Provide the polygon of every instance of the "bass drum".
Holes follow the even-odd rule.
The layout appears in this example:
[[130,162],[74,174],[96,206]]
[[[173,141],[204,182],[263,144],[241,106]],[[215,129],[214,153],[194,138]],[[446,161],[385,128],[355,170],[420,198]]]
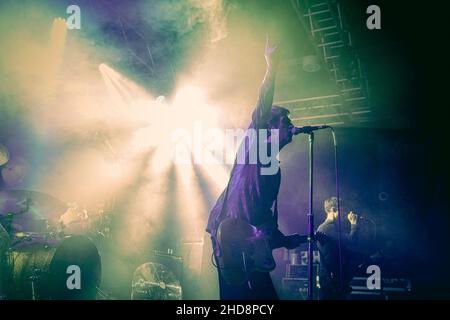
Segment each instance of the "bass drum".
[[[22,241],[14,242],[8,254],[9,277],[8,286],[8,299],[45,299],[64,300],[79,299],[86,300],[95,299],[101,279],[101,259],[96,247],[89,239],[83,236],[70,236],[57,240],[50,240],[38,235],[31,235]],[[80,288],[73,287],[79,279]],[[70,266],[78,266],[77,270]],[[76,279],[78,272],[80,278]]]

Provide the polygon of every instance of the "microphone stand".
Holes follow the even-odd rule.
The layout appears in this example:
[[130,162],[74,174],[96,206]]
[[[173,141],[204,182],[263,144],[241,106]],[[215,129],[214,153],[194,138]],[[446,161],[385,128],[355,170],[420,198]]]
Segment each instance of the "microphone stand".
[[308,219],[308,300],[313,300],[313,241],[312,241],[314,234],[314,227],[313,204],[313,149],[314,135],[313,131],[308,132],[309,138],[309,211],[307,215]]
[[314,155],[313,151],[314,137],[314,130],[324,129],[332,127],[326,125],[320,126],[307,126],[300,128],[294,128],[294,134],[304,133],[309,135],[309,210],[307,214],[308,220],[308,300],[313,300],[313,263],[314,231],[314,226],[313,203],[313,165]]

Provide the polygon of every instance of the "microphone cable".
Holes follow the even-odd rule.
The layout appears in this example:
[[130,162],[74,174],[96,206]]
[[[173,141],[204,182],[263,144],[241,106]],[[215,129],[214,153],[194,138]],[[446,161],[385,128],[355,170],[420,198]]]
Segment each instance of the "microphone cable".
[[342,245],[342,238],[341,221],[340,198],[339,181],[338,158],[338,154],[337,141],[335,131],[333,127],[330,127],[332,133],[334,148],[335,175],[335,186],[337,199],[338,221],[338,244],[339,266],[339,281],[341,292],[343,292],[343,268]]

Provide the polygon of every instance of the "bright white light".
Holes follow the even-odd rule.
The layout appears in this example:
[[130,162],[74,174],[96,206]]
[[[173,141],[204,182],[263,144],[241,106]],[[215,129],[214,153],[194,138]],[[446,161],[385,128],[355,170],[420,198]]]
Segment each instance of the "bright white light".
[[164,103],[165,103],[165,96],[159,96],[156,98],[156,102],[161,104]]
[[213,127],[217,125],[218,114],[216,108],[208,103],[206,96],[200,88],[193,86],[186,86],[180,88],[175,95],[173,103],[174,119],[174,127],[185,128],[192,128],[195,123],[201,122],[202,126],[209,127]]

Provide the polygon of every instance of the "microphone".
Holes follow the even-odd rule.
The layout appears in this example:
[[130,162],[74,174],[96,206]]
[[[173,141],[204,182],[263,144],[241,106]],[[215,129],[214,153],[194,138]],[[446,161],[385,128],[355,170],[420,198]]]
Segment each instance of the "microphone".
[[295,135],[303,133],[307,134],[311,133],[316,130],[331,128],[330,126],[326,125],[322,125],[318,126],[311,126],[297,127],[293,127],[291,130],[292,134]]

